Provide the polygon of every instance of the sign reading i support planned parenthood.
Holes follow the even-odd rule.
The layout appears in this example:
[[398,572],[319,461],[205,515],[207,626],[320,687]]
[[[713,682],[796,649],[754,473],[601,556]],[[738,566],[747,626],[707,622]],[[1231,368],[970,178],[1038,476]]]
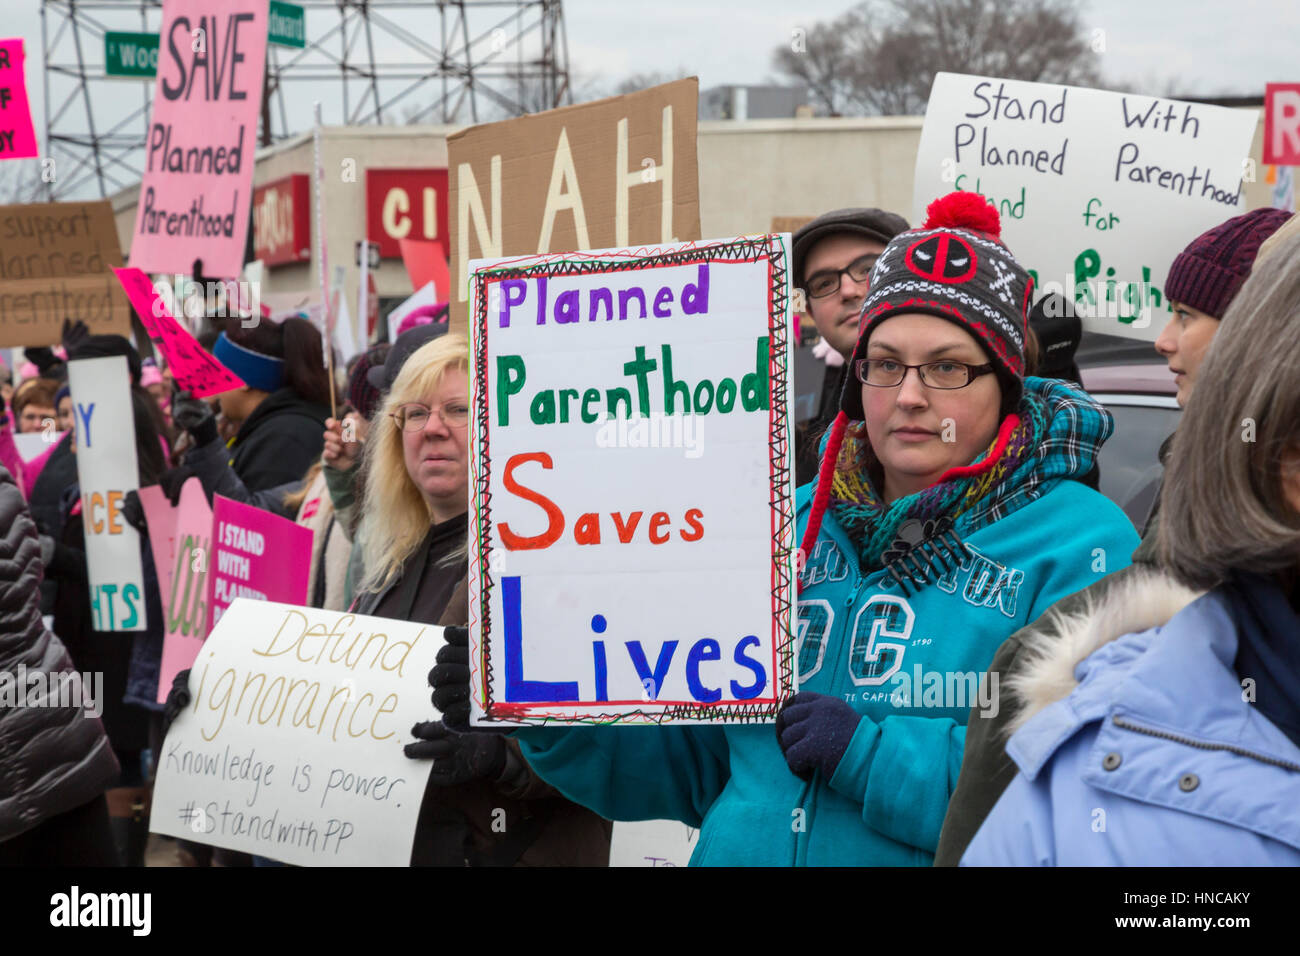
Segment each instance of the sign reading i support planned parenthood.
[[791,451],[788,234],[470,263],[472,376],[470,589],[471,695],[474,724],[769,722],[791,687],[791,617],[794,559]]
[[432,761],[407,759],[402,751],[414,723],[439,719],[429,702],[427,673],[443,639],[438,627],[262,601],[236,599],[209,636],[189,674],[190,705],[174,720],[160,753],[150,824],[151,831],[305,866],[409,866],[416,824]]
[[138,488],[135,433],[127,361],[123,355],[69,361],[68,372],[76,435],[76,459],[85,536],[87,570],[94,630],[103,631],[142,631],[148,629],[139,533],[123,518],[122,509],[127,493]]
[[999,209],[1003,241],[1034,276],[1036,292],[1058,291],[1075,302],[1086,330],[1154,341],[1172,311],[1163,287],[1173,260],[1193,238],[1215,225],[1244,212],[1243,183],[1254,167],[1249,154],[1258,117],[1256,112],[1084,88],[938,72],[929,98],[915,169],[914,221],[924,222],[926,204],[955,188],[978,192]]
[[164,0],[160,58],[146,146],[146,164],[137,207],[137,217],[130,253],[130,265],[148,272],[189,274],[196,259],[203,259],[205,275],[223,278],[238,278],[242,268],[251,205],[250,197],[267,40],[268,0]]

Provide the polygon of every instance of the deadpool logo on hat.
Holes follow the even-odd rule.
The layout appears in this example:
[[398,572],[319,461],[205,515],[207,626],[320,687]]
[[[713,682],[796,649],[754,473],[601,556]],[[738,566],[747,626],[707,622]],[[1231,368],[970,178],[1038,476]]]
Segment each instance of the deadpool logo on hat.
[[905,263],[912,272],[925,279],[946,284],[962,283],[972,279],[976,270],[976,258],[972,247],[958,235],[947,233],[940,233],[916,241],[906,250]]

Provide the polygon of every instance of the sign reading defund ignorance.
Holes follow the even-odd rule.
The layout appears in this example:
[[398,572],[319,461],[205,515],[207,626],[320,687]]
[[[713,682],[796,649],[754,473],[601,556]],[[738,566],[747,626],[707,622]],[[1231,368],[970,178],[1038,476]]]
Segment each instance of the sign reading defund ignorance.
[[440,627],[239,598],[230,606],[208,638],[189,674],[190,704],[173,723],[161,750],[150,825],[151,831],[259,855],[295,865],[407,865],[431,761],[407,759],[402,751],[414,723],[438,719],[429,702],[427,673],[443,640]]
[[456,329],[465,329],[469,260],[548,253],[554,250],[589,249],[696,240],[700,238],[696,142],[698,79],[689,78],[631,94],[475,127],[449,136],[451,282],[456,290],[450,298],[451,322]]
[[128,366],[124,355],[69,361],[68,374],[74,413],[77,470],[80,487],[90,594],[95,631],[143,631],[148,627],[139,534],[121,515],[127,493],[138,488],[138,469]]
[[597,723],[764,721],[772,718],[791,685],[791,617],[794,521],[791,491],[788,235],[473,263],[471,476],[473,520],[470,543],[471,697],[475,723],[531,723],[543,720]]
[[1250,149],[1257,120],[1255,112],[1058,85],[939,73],[932,88],[918,151],[915,174],[914,221],[924,222],[927,203],[955,188],[981,193],[1000,211],[1003,241],[1034,276],[1037,292],[1059,292],[1075,302],[1087,330],[1149,340],[1156,338],[1172,310],[1162,288],[1174,258],[1192,239],[1214,225],[1244,212],[1243,183],[1251,171]]
[[149,272],[190,274],[195,259],[202,258],[206,275],[229,279],[241,275],[251,205],[250,196],[267,39],[268,0],[165,0],[160,35],[162,47],[146,146],[146,167],[142,181],[130,257],[131,265]]

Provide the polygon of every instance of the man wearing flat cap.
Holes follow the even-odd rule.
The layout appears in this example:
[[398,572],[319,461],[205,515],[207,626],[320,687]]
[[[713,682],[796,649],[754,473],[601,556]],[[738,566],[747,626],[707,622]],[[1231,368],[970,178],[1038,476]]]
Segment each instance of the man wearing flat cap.
[[802,289],[806,310],[811,316],[828,352],[822,356],[827,364],[818,415],[796,428],[796,485],[816,479],[819,441],[837,412],[848,360],[853,354],[857,340],[861,308],[867,294],[870,274],[878,256],[891,238],[909,228],[902,216],[872,208],[847,208],[827,212],[801,227],[793,236],[792,262],[794,287]]

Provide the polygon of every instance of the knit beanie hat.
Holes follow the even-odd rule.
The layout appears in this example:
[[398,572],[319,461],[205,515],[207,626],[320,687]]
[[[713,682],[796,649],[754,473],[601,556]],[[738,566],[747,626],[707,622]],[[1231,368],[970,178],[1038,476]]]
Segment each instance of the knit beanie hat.
[[70,360],[115,356],[119,355],[124,356],[127,360],[129,374],[132,385],[139,385],[142,372],[142,361],[138,352],[127,338],[116,334],[97,334],[86,337],[69,356]]
[[347,392],[348,402],[363,418],[370,419],[379,406],[382,396],[380,390],[371,384],[367,374],[373,368],[382,368],[391,347],[387,342],[375,346],[359,356],[350,374]]
[[[864,357],[871,332],[889,317],[906,313],[925,313],[945,319],[967,330],[987,352],[998,375],[1007,404],[1017,402],[1023,386],[1026,327],[1033,285],[1032,279],[1000,240],[1000,219],[995,208],[977,193],[958,191],[935,200],[927,209],[928,218],[922,228],[897,235],[882,253],[871,276],[870,290],[863,306],[858,342],[850,365]],[[864,414],[856,375],[847,376],[840,406],[851,420],[863,420]]]
[[1248,277],[1261,245],[1287,221],[1291,213],[1277,208],[1260,208],[1230,219],[1199,236],[1175,259],[1165,285],[1166,298],[1171,302],[1178,302],[1216,318],[1223,318],[1231,301]]

